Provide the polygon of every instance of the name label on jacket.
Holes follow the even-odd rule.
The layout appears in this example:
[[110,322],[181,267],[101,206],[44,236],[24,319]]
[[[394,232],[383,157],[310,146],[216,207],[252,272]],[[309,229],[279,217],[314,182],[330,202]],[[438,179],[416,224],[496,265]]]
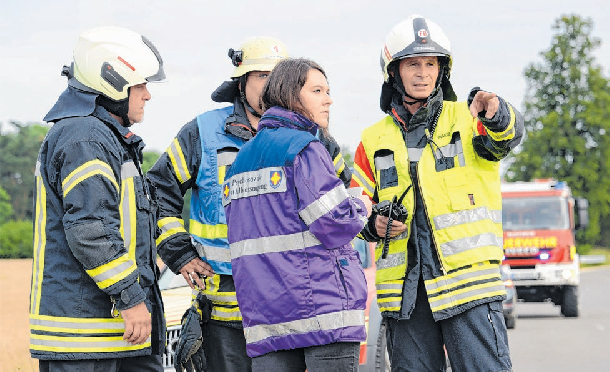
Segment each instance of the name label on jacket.
[[227,205],[233,200],[247,197],[273,193],[285,192],[287,189],[285,173],[283,167],[269,167],[258,170],[240,173],[233,176],[224,183],[222,189],[222,194],[223,206]]

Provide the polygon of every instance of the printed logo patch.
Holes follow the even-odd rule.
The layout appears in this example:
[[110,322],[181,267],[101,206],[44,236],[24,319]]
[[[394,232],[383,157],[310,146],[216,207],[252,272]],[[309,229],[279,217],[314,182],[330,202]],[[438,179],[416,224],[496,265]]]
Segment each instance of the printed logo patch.
[[284,176],[284,171],[282,167],[271,167],[258,170],[240,173],[233,176],[224,183],[221,190],[223,206],[228,205],[233,200],[248,197],[272,193],[285,192],[287,189],[286,179]]
[[283,178],[283,172],[280,170],[270,171],[270,185],[273,189],[277,188],[281,185]]

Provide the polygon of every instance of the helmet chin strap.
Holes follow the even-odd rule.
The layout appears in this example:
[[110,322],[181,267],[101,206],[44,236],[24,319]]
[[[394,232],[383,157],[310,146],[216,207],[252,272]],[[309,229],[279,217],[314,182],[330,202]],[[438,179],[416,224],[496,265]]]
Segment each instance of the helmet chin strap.
[[248,103],[245,90],[248,73],[247,73],[239,77],[240,81],[240,99],[246,109],[253,115],[258,118],[261,118],[261,115]]
[[109,112],[121,118],[123,121],[122,125],[125,127],[130,127],[132,124],[128,116],[129,106],[129,102],[130,88],[128,88],[128,97],[125,99],[119,101],[115,101],[103,95],[99,94],[97,101],[99,105],[103,107]]

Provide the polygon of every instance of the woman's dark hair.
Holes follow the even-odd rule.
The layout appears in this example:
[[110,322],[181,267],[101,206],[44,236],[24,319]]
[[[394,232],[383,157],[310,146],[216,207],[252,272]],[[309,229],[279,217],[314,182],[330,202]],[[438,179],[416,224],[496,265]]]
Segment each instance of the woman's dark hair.
[[325,71],[315,62],[307,59],[297,58],[293,59],[289,58],[279,62],[273,69],[264,86],[261,99],[264,112],[274,106],[278,106],[288,110],[298,112],[311,119],[313,115],[305,110],[300,99],[300,92],[306,82],[309,70],[314,69],[319,71],[327,78]]

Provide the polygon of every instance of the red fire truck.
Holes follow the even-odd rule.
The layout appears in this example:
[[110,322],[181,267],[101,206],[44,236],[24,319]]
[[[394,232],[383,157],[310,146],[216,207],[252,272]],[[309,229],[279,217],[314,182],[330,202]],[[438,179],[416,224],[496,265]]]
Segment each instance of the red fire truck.
[[502,220],[504,232],[504,241],[505,263],[510,265],[519,300],[527,302],[539,302],[550,301],[561,306],[561,313],[566,317],[578,317],[579,258],[575,246],[575,231],[584,228],[588,225],[588,200],[580,198],[574,198],[567,184],[553,179],[537,179],[530,182],[522,182],[502,183],[501,187],[503,200]]

